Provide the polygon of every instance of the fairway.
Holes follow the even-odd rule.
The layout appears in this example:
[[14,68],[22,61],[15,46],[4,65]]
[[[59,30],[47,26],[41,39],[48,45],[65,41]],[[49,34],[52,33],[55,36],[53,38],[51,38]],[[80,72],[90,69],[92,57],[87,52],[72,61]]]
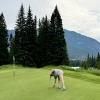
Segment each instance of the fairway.
[[66,73],[65,80],[66,90],[64,91],[61,90],[56,88],[52,88],[53,80],[53,78],[50,82],[49,77],[49,71],[51,71],[45,68],[44,69],[26,68],[20,68],[15,70],[15,78],[13,75],[13,69],[4,70],[0,70],[0,100],[100,100],[100,84],[99,84],[76,78],[73,78],[69,76],[67,76],[67,71],[64,72]]

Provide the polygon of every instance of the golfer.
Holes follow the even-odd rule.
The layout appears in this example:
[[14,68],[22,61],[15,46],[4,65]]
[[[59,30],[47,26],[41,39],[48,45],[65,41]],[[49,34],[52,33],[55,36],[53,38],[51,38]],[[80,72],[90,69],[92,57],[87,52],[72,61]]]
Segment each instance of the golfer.
[[56,85],[57,78],[58,80],[58,88],[60,88],[65,89],[64,80],[63,70],[59,69],[52,69],[50,73],[50,80],[52,76],[53,76],[55,80],[54,83],[53,87],[57,86]]

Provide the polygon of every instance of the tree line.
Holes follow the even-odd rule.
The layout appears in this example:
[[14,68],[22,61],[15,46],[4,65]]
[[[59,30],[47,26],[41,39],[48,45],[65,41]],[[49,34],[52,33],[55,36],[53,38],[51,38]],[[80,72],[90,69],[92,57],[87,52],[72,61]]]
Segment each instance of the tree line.
[[8,50],[8,40],[7,29],[5,21],[3,14],[0,15],[0,41],[1,39],[0,48],[0,65],[12,63],[15,57],[15,62],[16,64],[20,64],[26,66],[31,66],[29,67],[35,66],[40,67],[48,65],[69,65],[69,60],[66,43],[64,38],[64,34],[62,20],[58,9],[57,6],[55,8],[51,16],[51,19],[47,19],[49,18],[46,16],[41,19],[40,18],[38,22],[37,19],[37,17],[35,15],[33,19],[33,16],[30,5],[27,14],[27,16],[25,16],[25,13],[23,5],[21,5],[16,23],[15,32],[15,36],[14,38],[11,34],[10,37],[10,41],[9,43],[10,45]]
[[100,54],[99,51],[97,57],[92,56],[94,55],[90,56],[89,53],[86,60],[81,62],[81,67],[85,69],[91,68],[95,68],[100,69]]

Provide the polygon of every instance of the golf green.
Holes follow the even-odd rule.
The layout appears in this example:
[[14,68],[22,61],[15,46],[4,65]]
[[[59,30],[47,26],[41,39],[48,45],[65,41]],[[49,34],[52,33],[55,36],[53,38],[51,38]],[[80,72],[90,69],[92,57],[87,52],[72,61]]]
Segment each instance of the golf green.
[[[95,83],[91,81],[92,82],[90,82],[86,80],[78,79],[79,78],[70,77],[70,75],[67,76],[67,70],[66,72],[65,70],[66,76],[64,76],[65,81],[66,89],[65,91],[60,90],[62,89],[54,88],[52,87],[53,83],[53,79],[50,80],[49,77],[49,73],[50,71],[51,70],[43,68],[45,69],[25,68],[18,68],[20,69],[12,70],[14,69],[0,70],[0,100],[100,100],[100,84]],[[14,72],[15,70],[15,74]]]

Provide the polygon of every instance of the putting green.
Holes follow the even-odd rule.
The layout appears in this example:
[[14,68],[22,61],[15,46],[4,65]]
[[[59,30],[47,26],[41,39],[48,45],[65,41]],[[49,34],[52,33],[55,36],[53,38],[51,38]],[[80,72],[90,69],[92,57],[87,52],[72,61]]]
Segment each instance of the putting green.
[[[12,69],[8,70],[1,70],[0,73],[0,100],[100,100],[100,84],[97,84],[93,82],[89,82],[85,80],[75,78],[71,78],[71,77],[66,75],[65,78],[65,80],[66,90],[64,91],[61,90],[56,88],[52,88],[53,80],[49,81],[49,70],[45,69],[37,69],[25,68],[15,69],[15,78],[13,75],[13,71]],[[67,73],[66,70],[65,72]]]

